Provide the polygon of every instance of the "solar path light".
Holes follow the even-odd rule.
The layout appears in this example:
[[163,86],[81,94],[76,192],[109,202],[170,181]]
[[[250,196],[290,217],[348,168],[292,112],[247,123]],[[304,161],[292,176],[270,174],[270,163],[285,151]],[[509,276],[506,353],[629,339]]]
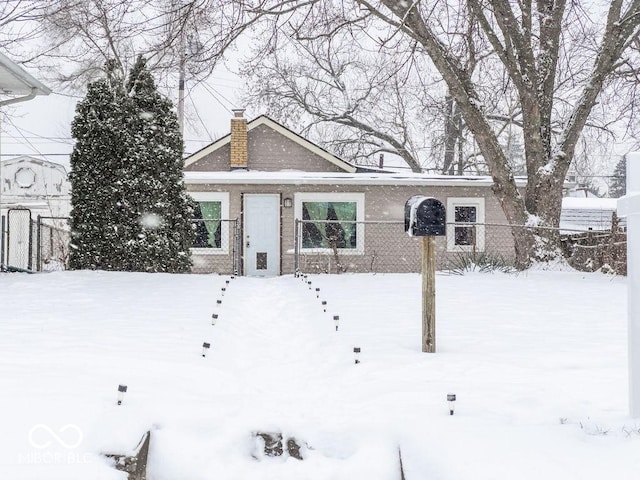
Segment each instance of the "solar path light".
[[117,405],[121,405],[124,398],[124,395],[127,391],[127,386],[125,385],[119,385],[118,388]]
[[206,342],[203,343],[202,357],[206,357],[206,354],[210,347],[210,343]]
[[316,297],[319,298],[320,292],[320,288],[318,287],[315,288],[316,293]]
[[218,315],[219,314],[216,313],[212,314],[212,325],[216,325],[217,319],[218,319]]
[[456,395],[454,394],[447,394],[447,403],[448,401],[450,415],[454,415],[454,406],[456,399]]
[[326,300],[322,300],[321,303],[323,307],[323,312],[326,313],[326,308],[327,302]]
[[339,327],[339,315],[334,315],[333,317],[333,321],[335,326],[335,330],[338,331]]
[[224,296],[226,291],[226,288],[224,287],[222,287],[221,291],[221,295]]
[[361,348],[359,347],[354,347],[353,352],[354,352],[355,360],[355,364],[359,364],[360,362],[360,358]]

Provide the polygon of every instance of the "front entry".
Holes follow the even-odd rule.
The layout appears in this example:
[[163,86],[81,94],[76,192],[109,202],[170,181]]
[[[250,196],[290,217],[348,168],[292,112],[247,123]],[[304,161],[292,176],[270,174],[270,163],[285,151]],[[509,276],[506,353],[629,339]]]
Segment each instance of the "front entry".
[[244,254],[244,273],[248,276],[275,276],[280,274],[280,196],[276,194],[244,194],[244,216],[243,234]]

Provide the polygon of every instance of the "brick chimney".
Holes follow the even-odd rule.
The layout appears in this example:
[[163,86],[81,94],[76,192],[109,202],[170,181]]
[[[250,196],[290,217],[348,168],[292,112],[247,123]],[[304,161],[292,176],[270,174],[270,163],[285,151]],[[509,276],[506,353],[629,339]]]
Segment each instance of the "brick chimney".
[[231,170],[238,169],[246,169],[248,165],[247,126],[247,122],[243,115],[244,115],[244,109],[234,109],[233,112],[234,116],[231,120],[230,156],[230,166]]

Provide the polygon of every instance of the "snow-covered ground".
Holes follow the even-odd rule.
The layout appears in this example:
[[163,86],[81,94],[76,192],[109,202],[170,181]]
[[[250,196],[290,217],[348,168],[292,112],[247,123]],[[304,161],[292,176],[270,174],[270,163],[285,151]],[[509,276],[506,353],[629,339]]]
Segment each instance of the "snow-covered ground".
[[[437,354],[421,353],[420,277],[416,274],[312,276],[312,290],[293,276],[265,279],[235,278],[224,297],[220,293],[227,277],[212,275],[179,275],[94,272],[60,272],[40,275],[0,274],[0,480],[106,480],[126,478],[100,454],[130,452],[145,431],[152,430],[148,480],[302,479],[399,480],[399,448],[407,480],[526,479],[545,480],[640,479],[640,421],[627,417],[626,279],[573,272],[534,272],[518,275],[472,273],[464,276],[437,275]],[[263,456],[254,432],[279,432],[303,445],[303,459]],[[456,393],[455,415],[449,416],[446,394]],[[116,403],[118,384],[129,386],[122,405]],[[354,364],[353,347],[361,347],[361,364]],[[202,356],[202,342],[212,343],[206,358]],[[336,333],[331,318],[340,315],[340,329]],[[213,312],[220,314],[216,326],[210,325]],[[321,299],[328,301],[328,313],[322,313]]]

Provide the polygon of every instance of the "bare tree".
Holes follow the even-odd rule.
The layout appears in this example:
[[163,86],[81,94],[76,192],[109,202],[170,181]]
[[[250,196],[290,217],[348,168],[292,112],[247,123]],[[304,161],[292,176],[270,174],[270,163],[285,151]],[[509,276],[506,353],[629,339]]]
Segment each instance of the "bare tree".
[[280,121],[294,127],[338,154],[363,163],[381,153],[388,153],[399,156],[414,172],[421,172],[426,166],[433,166],[430,157],[431,136],[427,133],[438,127],[436,116],[440,108],[436,97],[442,85],[415,71],[425,69],[414,59],[411,43],[397,44],[392,52],[378,51],[374,42],[359,28],[343,28],[330,32],[310,27],[311,23],[308,19],[291,29],[279,29],[245,65],[244,72],[251,81],[245,97],[248,103],[263,109]]
[[[418,42],[429,56],[442,76],[459,108],[467,126],[473,133],[494,180],[494,190],[510,223],[514,225],[531,224],[558,226],[564,178],[573,158],[578,140],[606,81],[622,63],[623,55],[637,35],[640,22],[640,1],[611,0],[601,34],[596,33],[595,17],[591,17],[576,4],[569,4],[564,0],[550,0],[507,2],[500,0],[466,0],[466,4],[477,20],[493,54],[500,60],[500,72],[515,90],[522,112],[522,123],[528,183],[524,199],[517,189],[512,170],[486,111],[481,90],[483,84],[467,68],[465,59],[455,54],[460,41],[442,20],[460,14],[453,5],[440,5],[440,11],[424,2],[408,2],[355,0],[358,4],[389,25],[388,35],[404,34]],[[521,267],[528,265],[532,254],[542,250],[533,248],[534,238],[523,230],[517,228],[514,232],[517,261]],[[562,82],[566,83],[564,103],[557,101]],[[559,64],[562,60],[572,69],[560,74]],[[562,58],[566,48],[572,48],[572,58]],[[578,19],[584,28],[578,32],[572,22]],[[558,133],[554,135],[554,125],[559,125]],[[569,38],[580,33],[580,38]]]

